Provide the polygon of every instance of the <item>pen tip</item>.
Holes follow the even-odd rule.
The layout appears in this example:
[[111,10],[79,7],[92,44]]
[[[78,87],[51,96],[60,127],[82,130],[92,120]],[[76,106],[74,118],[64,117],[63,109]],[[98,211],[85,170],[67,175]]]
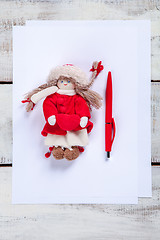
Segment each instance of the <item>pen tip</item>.
[[110,152],[107,152],[107,158],[110,158]]

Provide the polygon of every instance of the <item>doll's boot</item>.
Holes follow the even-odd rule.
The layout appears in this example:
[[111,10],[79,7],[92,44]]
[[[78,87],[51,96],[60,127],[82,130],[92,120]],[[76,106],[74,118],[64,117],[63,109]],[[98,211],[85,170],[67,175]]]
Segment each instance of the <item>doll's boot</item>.
[[76,146],[72,147],[72,150],[71,150],[67,148],[65,149],[64,154],[64,158],[66,158],[68,160],[75,160],[80,154],[79,148]]
[[52,152],[53,155],[55,159],[59,160],[64,158],[64,151],[60,146],[58,147],[54,147],[53,151]]

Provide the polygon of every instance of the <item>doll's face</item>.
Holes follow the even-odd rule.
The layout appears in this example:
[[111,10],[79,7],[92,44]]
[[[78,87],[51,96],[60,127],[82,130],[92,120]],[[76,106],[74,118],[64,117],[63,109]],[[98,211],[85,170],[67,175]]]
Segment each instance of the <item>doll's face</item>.
[[57,83],[57,85],[59,89],[68,90],[73,90],[75,87],[74,83],[71,82],[69,78],[63,78],[65,77],[61,78],[60,78]]

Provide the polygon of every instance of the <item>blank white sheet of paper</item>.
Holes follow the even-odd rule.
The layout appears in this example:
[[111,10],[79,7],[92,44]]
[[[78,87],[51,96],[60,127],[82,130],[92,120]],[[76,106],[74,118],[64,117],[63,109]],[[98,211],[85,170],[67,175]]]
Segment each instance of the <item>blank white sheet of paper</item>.
[[[13,27],[13,67],[14,73],[13,96],[13,186],[12,199],[13,203],[25,203],[27,204],[48,203],[137,203],[138,194],[137,189],[138,170],[137,166],[138,154],[137,133],[138,135],[138,112],[137,108],[138,102],[138,32],[134,27],[110,25],[98,22],[85,22],[74,24],[67,22],[58,22],[52,27]],[[105,156],[104,147],[104,129],[105,125],[104,118],[105,104],[104,100],[102,109],[92,111],[92,120],[94,124],[94,128],[89,137],[89,144],[81,155],[77,160],[70,162],[66,160],[57,161],[53,158],[45,159],[44,154],[48,150],[44,143],[44,138],[40,133],[45,122],[42,111],[42,100],[31,113],[26,113],[25,108],[21,103],[24,93],[44,83],[51,68],[60,65],[67,63],[71,63],[80,67],[90,76],[89,70],[93,61],[101,59],[105,68],[96,81],[92,89],[98,92],[105,98],[105,89],[107,76],[107,72],[111,70],[113,78],[114,99],[113,104],[113,115],[116,121],[117,132],[111,155],[111,159],[107,161]]]
[[[150,83],[151,77],[151,34],[150,32],[151,24],[149,20],[128,20],[123,21],[119,20],[114,21],[110,20],[104,21],[106,25],[111,25],[111,26],[115,25],[119,27],[126,25],[131,28],[136,28],[138,33],[138,37],[137,41],[138,49],[138,92],[139,92],[138,97],[138,197],[152,197],[152,190],[151,167],[151,116],[150,112],[151,112],[150,108],[151,104],[150,98],[151,94],[151,81]],[[48,26],[53,27],[56,23],[55,21],[49,20],[42,21],[42,20],[37,21],[37,20],[26,21],[26,26],[34,26],[41,27]],[[98,22],[101,23],[101,21]]]

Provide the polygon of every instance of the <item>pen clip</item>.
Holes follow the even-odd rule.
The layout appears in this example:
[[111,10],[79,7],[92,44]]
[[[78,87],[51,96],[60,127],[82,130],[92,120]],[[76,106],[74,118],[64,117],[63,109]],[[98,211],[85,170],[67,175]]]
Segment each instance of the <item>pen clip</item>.
[[112,118],[112,121],[113,133],[111,144],[111,146],[112,146],[115,136],[116,128],[114,118]]

